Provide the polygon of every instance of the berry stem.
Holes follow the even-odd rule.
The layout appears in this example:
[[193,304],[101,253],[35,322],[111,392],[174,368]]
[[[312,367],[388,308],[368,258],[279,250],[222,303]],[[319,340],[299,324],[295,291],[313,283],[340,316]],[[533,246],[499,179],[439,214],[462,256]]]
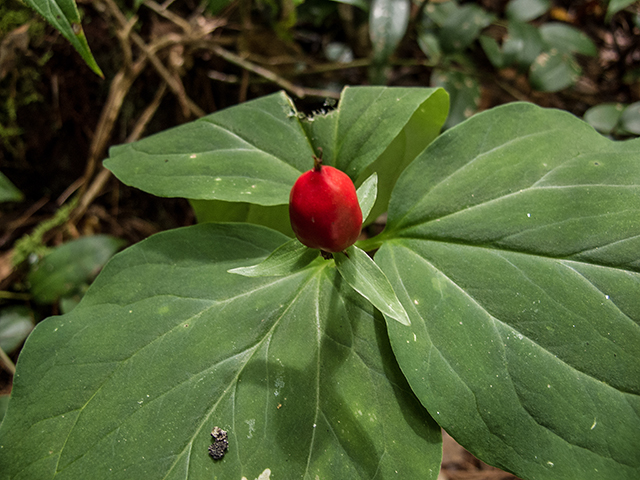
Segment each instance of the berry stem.
[[314,163],[314,171],[316,172],[320,172],[322,168],[322,161],[323,151],[321,147],[318,147],[319,156],[317,156],[313,155]]

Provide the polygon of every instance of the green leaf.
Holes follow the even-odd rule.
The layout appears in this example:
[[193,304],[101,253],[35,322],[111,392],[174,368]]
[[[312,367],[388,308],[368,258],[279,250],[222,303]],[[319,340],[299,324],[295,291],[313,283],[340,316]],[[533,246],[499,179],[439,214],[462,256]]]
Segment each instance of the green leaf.
[[0,425],[5,415],[8,405],[10,397],[9,395],[0,395]]
[[549,22],[540,26],[539,31],[544,41],[550,49],[555,49],[561,52],[568,53],[577,53],[589,56],[596,56],[598,52],[595,44],[587,35],[580,30],[572,26],[557,22]]
[[355,6],[363,10],[364,11],[369,11],[370,7],[369,1],[367,0],[331,0],[334,2],[338,3],[342,3]]
[[95,60],[88,45],[86,37],[82,28],[80,15],[76,5],[75,0],[25,0],[23,1],[42,16],[67,39],[80,55],[93,72],[104,78],[104,75]]
[[640,141],[614,143],[568,113],[515,103],[481,113],[443,134],[404,172],[394,191],[389,212],[387,241],[374,257],[388,277],[411,319],[410,328],[388,321],[389,334],[398,362],[418,397],[444,429],[481,460],[526,478],[599,480],[604,478],[635,479],[640,475],[640,417],[640,193],[640,164],[637,158]]
[[[85,480],[89,478],[139,479],[241,479],[270,478],[437,479],[441,457],[440,430],[413,395],[393,358],[381,314],[342,281],[331,261],[286,277],[249,278],[228,273],[228,269],[255,264],[288,239],[283,235],[259,226],[202,224],[157,234],[113,257],[80,303],[69,315],[49,318],[38,325],[22,350],[7,416],[0,427],[0,478],[16,478]],[[229,446],[224,458],[213,462],[207,451],[215,425],[227,431]]]
[[425,14],[436,24],[441,27],[444,25],[451,16],[455,15],[459,8],[458,3],[454,0],[449,1],[439,2],[428,2],[424,10]]
[[438,64],[442,58],[442,50],[437,35],[433,32],[427,29],[421,28],[418,33],[417,42],[419,47],[431,63]]
[[105,235],[95,235],[68,242],[56,248],[42,259],[33,265],[27,279],[31,287],[31,292],[36,302],[41,303],[53,303],[61,297],[74,293],[84,284],[92,280],[111,256],[125,244],[123,240]]
[[507,17],[512,20],[516,20],[522,22],[527,22],[541,16],[549,10],[551,6],[550,0],[511,0],[508,4],[506,8]]
[[0,348],[7,353],[10,353],[20,346],[27,337],[35,325],[32,311],[25,307],[21,306],[13,306],[0,309]]
[[334,257],[337,268],[342,278],[356,291],[368,300],[386,316],[391,318],[404,325],[410,325],[410,321],[404,308],[397,298],[389,281],[373,260],[362,250],[355,246],[351,246],[343,253],[335,253]]
[[288,212],[288,204],[284,205],[266,206],[242,202],[229,202],[217,200],[197,200],[191,199],[190,202],[199,223],[210,222],[238,222],[251,223],[269,227],[293,238],[294,234],[291,227]]
[[239,105],[131,144],[113,147],[105,164],[122,182],[159,196],[182,197],[194,200],[215,200],[248,204],[227,212],[229,205],[202,204],[197,207],[199,220],[250,221],[260,222],[265,213],[269,216],[268,225],[290,233],[285,207],[276,211],[253,208],[247,205],[275,206],[288,204],[290,190],[298,176],[312,167],[312,157],[320,146],[324,151],[324,163],[345,171],[358,185],[376,171],[381,179],[377,201],[370,218],[386,210],[391,189],[401,172],[437,135],[445,119],[448,105],[444,90],[420,88],[353,87],[344,89],[337,110],[301,121],[291,101],[284,93],[274,94]]
[[604,134],[609,134],[613,132],[617,126],[624,108],[624,105],[619,103],[605,103],[589,108],[584,115],[584,120],[597,130]]
[[360,186],[356,191],[363,217],[363,221],[367,218],[373,207],[376,201],[378,186],[378,178],[377,173],[373,172]]
[[238,267],[229,270],[229,273],[233,273],[249,277],[272,276],[287,276],[302,270],[319,257],[320,251],[316,249],[312,249],[305,246],[296,239],[291,239],[279,247],[263,261],[256,265],[248,267]]
[[620,124],[621,128],[627,132],[637,135],[640,135],[640,102],[635,102],[626,107],[622,113],[620,119]]
[[323,148],[325,163],[336,167],[346,172],[358,186],[374,172],[378,174],[378,193],[376,203],[364,224],[370,223],[387,209],[391,191],[400,174],[406,167],[438,134],[446,118],[448,107],[448,97],[444,89],[367,87],[354,87],[344,89],[338,108],[328,115],[315,117],[313,122],[305,124],[312,143]]
[[21,201],[24,197],[21,191],[16,188],[7,177],[0,173],[0,202],[5,202],[14,201],[16,202]]
[[628,6],[634,3],[635,0],[609,0],[606,17],[606,20],[609,21],[614,14],[624,9]]
[[502,50],[497,41],[493,38],[486,35],[480,35],[479,41],[487,57],[495,68],[503,68],[505,65],[505,61],[504,56]]
[[440,44],[444,51],[451,53],[464,50],[472,44],[478,37],[481,31],[493,21],[494,16],[488,13],[478,5],[466,4],[457,9],[454,13],[448,15],[442,24],[442,27],[439,33]]
[[181,126],[163,132],[134,143],[112,147],[109,158],[104,163],[122,182],[159,196],[243,202],[262,205],[279,205],[287,203],[290,189],[300,174],[311,168],[314,151],[305,136],[292,101],[281,92],[226,109]]
[[447,72],[434,69],[431,80],[433,86],[444,88],[449,93],[451,105],[449,115],[445,124],[445,128],[450,128],[467,119],[477,112],[480,101],[480,84],[475,78],[460,72],[451,71]]
[[372,0],[369,12],[369,35],[373,52],[372,64],[369,68],[369,82],[373,85],[385,85],[387,81],[387,74],[389,59],[406,33],[411,7],[411,0]]
[[553,51],[541,53],[530,67],[529,78],[532,87],[540,91],[551,92],[559,91],[573,84],[579,77],[581,70],[575,59],[572,55],[552,50]]
[[[387,63],[390,56],[393,54],[406,32],[409,20],[411,3],[410,0],[372,0],[369,12],[369,32],[373,53],[373,63],[381,75],[384,67]],[[382,76],[376,79],[375,83],[380,84],[387,83]]]
[[508,27],[508,34],[503,44],[502,50],[504,58],[504,66],[516,64],[523,69],[528,69],[532,63],[536,60],[543,50],[545,45],[539,30],[532,25],[517,21],[510,21]]

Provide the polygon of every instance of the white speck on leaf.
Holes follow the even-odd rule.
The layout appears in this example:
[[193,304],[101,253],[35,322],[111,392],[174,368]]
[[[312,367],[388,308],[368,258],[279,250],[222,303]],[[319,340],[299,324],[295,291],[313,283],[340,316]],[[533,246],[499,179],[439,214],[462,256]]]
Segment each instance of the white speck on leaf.
[[[267,468],[254,480],[269,480],[270,478],[271,470],[268,468]],[[247,477],[242,476],[241,480],[248,480]]]
[[248,439],[251,439],[255,430],[255,419],[248,419],[250,420],[245,420],[245,422],[244,423],[248,425],[249,429],[249,433],[247,436]]

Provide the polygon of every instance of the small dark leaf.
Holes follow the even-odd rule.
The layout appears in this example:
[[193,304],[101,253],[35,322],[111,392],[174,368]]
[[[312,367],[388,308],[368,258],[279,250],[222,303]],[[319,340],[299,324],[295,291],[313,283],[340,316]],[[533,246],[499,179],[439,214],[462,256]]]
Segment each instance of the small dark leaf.
[[22,193],[11,182],[7,177],[0,173],[0,202],[16,201],[21,201],[24,197]]
[[620,124],[621,128],[625,131],[636,135],[640,135],[640,102],[636,102],[626,107],[622,113],[620,120]]
[[542,15],[549,10],[551,4],[550,0],[511,0],[506,7],[506,12],[508,19],[515,20],[522,22],[527,22],[536,18]]
[[618,124],[621,116],[624,109],[624,105],[619,103],[606,103],[592,107],[585,112],[584,116],[584,120],[600,132],[604,134],[609,134],[613,132]]
[[7,353],[10,353],[23,343],[35,325],[32,311],[25,307],[21,306],[13,306],[0,309],[0,348]]
[[486,12],[479,6],[471,4],[467,4],[462,6],[446,18],[439,33],[440,44],[444,50],[450,53],[463,50],[469,46],[479,35],[482,30],[492,22],[494,17]]
[[373,0],[371,4],[369,23],[369,30],[373,51],[373,58],[374,64],[384,65],[389,57],[394,51],[404,36],[408,24],[410,11],[410,0]]
[[450,112],[445,124],[445,128],[450,128],[467,119],[477,112],[480,99],[480,86],[478,81],[474,78],[459,72],[446,72],[438,70],[434,70],[432,77],[432,85],[438,87],[442,87],[449,93],[450,99]]
[[572,55],[555,51],[545,52],[540,54],[530,68],[529,77],[532,87],[540,91],[553,92],[561,90],[575,83],[580,74],[581,70],[575,59]]
[[105,235],[95,235],[68,242],[56,248],[33,266],[27,278],[34,298],[38,303],[53,303],[61,297],[78,291],[79,287],[94,278],[110,257],[125,244],[123,240]]
[[547,45],[548,49],[555,49],[561,52],[570,53],[576,53],[584,55],[593,56],[597,55],[597,48],[594,43],[587,35],[577,28],[562,23],[554,22],[549,22],[540,26],[540,33],[544,41]]
[[487,57],[494,67],[499,69],[505,66],[505,62],[504,55],[500,46],[497,41],[493,38],[486,35],[482,35],[479,37],[479,41]]
[[532,25],[522,22],[513,20],[509,22],[507,39],[504,41],[502,50],[504,57],[504,62],[505,66],[515,64],[519,66],[523,69],[528,69],[544,49],[544,42],[538,29]]

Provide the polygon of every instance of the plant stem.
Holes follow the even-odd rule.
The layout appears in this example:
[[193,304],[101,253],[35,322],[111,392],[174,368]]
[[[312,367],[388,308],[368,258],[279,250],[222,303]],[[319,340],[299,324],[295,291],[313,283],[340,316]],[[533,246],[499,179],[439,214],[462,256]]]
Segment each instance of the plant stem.
[[4,351],[0,346],[0,364],[8,371],[14,376],[16,372],[16,368],[14,363],[13,362]]

